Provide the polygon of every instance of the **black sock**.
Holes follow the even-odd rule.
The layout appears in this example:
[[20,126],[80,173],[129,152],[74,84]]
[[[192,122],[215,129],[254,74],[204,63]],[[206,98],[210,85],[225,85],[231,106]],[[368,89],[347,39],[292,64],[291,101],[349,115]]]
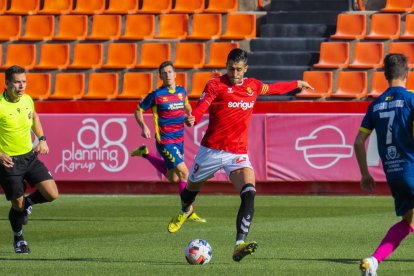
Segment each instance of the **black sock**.
[[24,222],[24,213],[22,212],[20,212],[12,208],[11,208],[9,212],[9,219],[12,229],[14,233],[19,233],[23,230],[22,229]]
[[253,219],[254,211],[254,199],[256,194],[256,190],[253,184],[246,184],[242,189],[240,193],[241,201],[241,205],[240,205],[237,217],[236,226],[237,232],[236,241],[245,240],[249,231]]
[[[48,200],[41,194],[39,190],[36,190],[36,191],[32,193],[26,198],[31,201],[29,202],[32,204],[39,204],[47,202],[49,202],[49,200]],[[26,199],[25,202],[26,204]]]
[[188,212],[190,209],[190,207],[194,201],[196,196],[198,193],[198,191],[189,191],[186,187],[180,194],[182,206],[182,211],[184,212]]

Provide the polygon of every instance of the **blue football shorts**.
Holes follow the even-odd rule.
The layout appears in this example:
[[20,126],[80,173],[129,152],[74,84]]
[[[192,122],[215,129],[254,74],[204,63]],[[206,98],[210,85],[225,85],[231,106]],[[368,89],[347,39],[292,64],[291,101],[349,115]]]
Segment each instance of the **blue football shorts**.
[[164,160],[167,167],[167,169],[172,169],[179,165],[180,163],[184,162],[184,144],[182,141],[181,143],[173,144],[167,144],[163,145],[163,144],[156,143],[157,150]]
[[399,178],[393,179],[389,179],[388,182],[394,200],[396,215],[398,216],[402,216],[408,211],[414,208],[414,176],[410,175],[403,175]]

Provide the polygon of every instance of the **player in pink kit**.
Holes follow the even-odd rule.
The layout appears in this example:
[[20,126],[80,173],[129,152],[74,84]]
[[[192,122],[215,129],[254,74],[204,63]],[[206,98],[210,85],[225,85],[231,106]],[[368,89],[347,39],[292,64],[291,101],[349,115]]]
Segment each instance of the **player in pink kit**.
[[255,175],[247,153],[248,141],[248,130],[254,105],[259,95],[284,94],[297,88],[301,89],[306,88],[313,89],[306,81],[281,82],[272,84],[265,84],[253,78],[244,78],[247,68],[247,52],[241,49],[233,49],[229,54],[227,60],[227,74],[211,79],[207,84],[197,106],[193,110],[191,115],[186,118],[186,125],[191,126],[198,123],[205,112],[209,109],[209,125],[193,164],[186,187],[181,194],[182,211],[172,219],[168,226],[168,231],[172,233],[177,232],[192,211],[192,205],[203,184],[219,170],[224,169],[235,188],[240,193],[241,201],[237,217],[236,226],[237,231],[235,248],[233,254],[233,260],[238,262],[244,257],[253,253],[257,248],[257,242],[246,243],[245,240],[252,222],[254,211],[254,200],[256,192],[255,185]]

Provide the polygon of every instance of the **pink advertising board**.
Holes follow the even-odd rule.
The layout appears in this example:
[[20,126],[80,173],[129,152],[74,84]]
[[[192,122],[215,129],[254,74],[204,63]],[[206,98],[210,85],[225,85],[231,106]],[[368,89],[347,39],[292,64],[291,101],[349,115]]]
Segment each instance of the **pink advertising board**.
[[[267,114],[266,121],[267,176],[266,181],[360,181],[360,175],[353,148],[353,144],[364,114]],[[385,181],[376,146],[375,132],[368,141],[368,163],[373,177],[377,180]]]
[[[258,181],[354,181],[359,179],[358,170],[352,148],[352,143],[362,118],[360,114],[254,114],[250,128],[249,153]],[[165,181],[164,177],[153,168],[145,159],[138,157],[130,158],[129,151],[145,143],[152,152],[156,152],[154,139],[145,139],[140,136],[140,130],[133,115],[101,114],[40,114],[50,149],[50,155],[40,157],[57,180],[77,181]],[[208,123],[208,115],[194,128],[185,128],[185,155],[186,163],[190,167]],[[373,175],[379,180],[384,179],[374,148],[370,152]],[[212,180],[217,181],[226,181],[227,177],[223,171],[219,171]],[[154,126],[151,115],[145,115],[146,121],[152,131]]]

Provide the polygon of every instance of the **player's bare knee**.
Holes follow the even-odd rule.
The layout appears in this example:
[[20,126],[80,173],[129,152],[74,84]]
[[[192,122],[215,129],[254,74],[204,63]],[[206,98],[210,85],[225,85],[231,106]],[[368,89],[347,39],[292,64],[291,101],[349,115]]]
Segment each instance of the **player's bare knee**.
[[24,209],[24,203],[23,199],[16,199],[18,200],[13,200],[11,201],[12,207],[15,210],[19,212],[22,212]]
[[59,193],[58,190],[55,190],[48,194],[47,199],[51,202],[55,200],[59,197]]

